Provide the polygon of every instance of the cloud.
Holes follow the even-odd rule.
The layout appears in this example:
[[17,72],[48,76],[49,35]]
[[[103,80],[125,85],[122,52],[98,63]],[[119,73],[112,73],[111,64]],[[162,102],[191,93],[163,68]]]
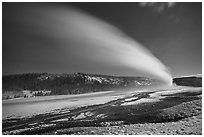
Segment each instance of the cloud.
[[144,7],[149,7],[153,9],[153,11],[160,13],[166,9],[166,8],[170,8],[174,6],[175,6],[176,3],[174,2],[141,2],[140,1],[139,6]]

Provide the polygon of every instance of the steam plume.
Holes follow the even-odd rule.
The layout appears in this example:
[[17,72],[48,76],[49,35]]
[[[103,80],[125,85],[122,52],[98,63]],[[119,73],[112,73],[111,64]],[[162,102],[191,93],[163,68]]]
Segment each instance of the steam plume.
[[[139,43],[125,34],[120,30],[113,26],[95,17],[73,8],[58,6],[33,5],[25,4],[25,5],[16,7],[18,12],[14,14],[16,18],[12,19],[14,21],[25,26],[19,31],[23,34],[29,34],[25,41],[32,41],[33,45],[30,47],[32,50],[32,46],[41,46],[41,51],[35,54],[42,57],[42,60],[34,60],[37,61],[43,61],[47,62],[46,58],[50,56],[55,57],[54,61],[63,64],[68,64],[68,67],[74,67],[76,71],[85,71],[92,73],[101,73],[102,68],[105,73],[120,75],[127,75],[136,76],[141,73],[150,75],[158,78],[166,83],[171,84],[172,79],[167,69],[152,53]],[[45,39],[49,39],[49,43],[45,43]],[[45,50],[49,50],[49,52],[45,52]],[[18,10],[19,7],[22,10]],[[34,37],[38,37],[35,40]]]

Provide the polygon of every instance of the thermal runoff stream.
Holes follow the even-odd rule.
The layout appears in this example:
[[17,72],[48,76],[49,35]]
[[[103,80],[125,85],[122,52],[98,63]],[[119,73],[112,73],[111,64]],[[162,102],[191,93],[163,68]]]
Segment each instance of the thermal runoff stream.
[[[26,53],[27,57],[32,59],[33,61],[42,63],[38,67],[46,73],[46,70],[43,64],[47,66],[58,66],[58,70],[53,68],[53,72],[63,71],[64,72],[68,71],[71,72],[82,72],[117,75],[122,76],[130,76],[147,75],[155,77],[169,85],[172,83],[172,78],[166,66],[158,59],[145,47],[134,39],[128,36],[116,27],[96,17],[78,9],[68,6],[47,4],[45,5],[36,3],[36,4],[24,3],[26,4],[20,4],[15,7],[15,11],[11,12],[10,20],[18,23],[20,35],[25,36],[24,41],[25,46],[18,47],[28,49]],[[33,50],[37,46],[41,49],[38,51]],[[42,59],[36,59],[32,56],[38,56]],[[29,66],[21,66],[25,68]]]

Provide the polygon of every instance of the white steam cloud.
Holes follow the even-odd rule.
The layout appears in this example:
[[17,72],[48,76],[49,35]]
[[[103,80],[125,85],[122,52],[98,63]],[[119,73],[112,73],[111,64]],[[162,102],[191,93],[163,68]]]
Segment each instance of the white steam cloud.
[[[27,6],[20,7],[21,13],[15,19],[22,23],[29,28],[22,30],[26,33],[32,33],[33,35],[37,35],[37,37],[46,38],[50,39],[50,44],[55,43],[59,49],[55,51],[58,52],[60,48],[60,54],[56,54],[46,53],[52,56],[56,56],[56,61],[65,63],[65,61],[77,69],[75,70],[80,72],[80,68],[85,68],[91,72],[96,72],[99,70],[104,69],[105,73],[115,74],[115,70],[122,70],[121,73],[116,72],[119,75],[124,75],[130,71],[132,72],[131,75],[137,76],[138,72],[142,72],[144,74],[148,74],[158,78],[168,84],[171,84],[172,78],[167,69],[152,53],[139,43],[133,39],[129,37],[117,28],[95,17],[75,9],[59,6],[45,6],[41,5],[33,6],[25,5]],[[36,44],[44,45],[41,43],[36,41]]]
[[160,13],[165,10],[165,9],[170,8],[176,5],[176,2],[139,2],[139,6],[144,7],[148,7],[153,8],[153,11]]

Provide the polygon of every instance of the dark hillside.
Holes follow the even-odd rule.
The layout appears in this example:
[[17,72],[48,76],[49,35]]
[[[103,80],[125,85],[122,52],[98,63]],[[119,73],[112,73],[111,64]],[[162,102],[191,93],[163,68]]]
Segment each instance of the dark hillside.
[[174,83],[181,86],[189,86],[198,87],[202,87],[202,77],[183,77],[179,78],[175,78],[173,79],[173,83]]
[[87,74],[82,73],[70,74],[59,74],[37,73],[30,73],[28,74],[21,74],[15,75],[3,76],[3,83],[2,85],[3,89],[3,93],[8,92],[15,91],[22,91],[26,90],[33,91],[51,91],[50,95],[51,93],[52,95],[69,94],[79,94],[83,93],[94,92],[110,90],[115,90],[123,88],[133,88],[143,86],[148,86],[161,84],[161,83],[155,80],[147,78],[141,77],[120,77],[103,75]]

